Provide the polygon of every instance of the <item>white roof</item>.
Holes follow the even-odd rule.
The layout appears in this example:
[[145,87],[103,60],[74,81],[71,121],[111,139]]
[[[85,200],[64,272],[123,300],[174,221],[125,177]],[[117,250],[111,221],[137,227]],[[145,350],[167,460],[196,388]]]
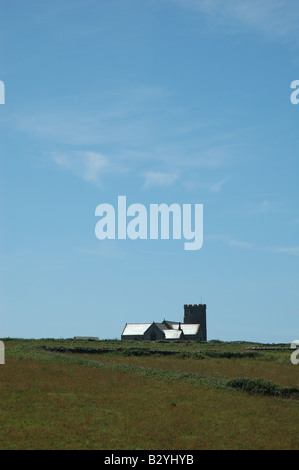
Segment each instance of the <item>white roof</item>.
[[124,329],[122,334],[125,335],[134,335],[138,336],[139,335],[143,335],[147,329],[151,326],[151,323],[141,323],[137,324],[131,323],[127,323]]
[[181,330],[173,329],[166,329],[165,331],[164,329],[165,339],[180,339],[181,335],[182,335],[182,331]]
[[174,330],[178,330],[179,328],[180,327],[184,334],[185,335],[196,335],[200,327],[200,324],[194,324],[178,323],[174,323],[174,321],[171,325],[171,326]]
[[170,326],[171,326],[172,329],[174,329],[178,330],[179,328],[180,323],[178,322],[168,322],[167,320],[167,324]]
[[[167,329],[165,325],[159,323],[155,323],[157,327],[161,329],[165,334],[165,339],[179,339],[181,336],[181,329],[184,334],[185,336],[192,335],[196,335],[200,328],[200,324],[189,324],[169,322],[171,325],[171,329]],[[123,331],[122,335],[129,336],[142,336],[146,331],[153,323],[127,323]]]
[[200,324],[181,324],[181,329],[182,329],[185,336],[188,335],[193,335],[197,334],[199,329],[200,329]]

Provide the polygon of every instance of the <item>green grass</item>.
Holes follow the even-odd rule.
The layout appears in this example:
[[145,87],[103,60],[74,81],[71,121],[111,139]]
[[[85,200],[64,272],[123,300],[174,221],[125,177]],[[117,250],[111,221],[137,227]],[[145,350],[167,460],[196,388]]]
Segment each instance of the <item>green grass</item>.
[[[2,431],[0,435],[0,449],[83,449],[128,450],[141,449],[156,450],[233,449],[298,449],[299,387],[299,367],[290,363],[290,352],[282,349],[257,351],[250,355],[246,348],[264,346],[242,342],[174,343],[156,342],[142,343],[113,341],[87,342],[48,339],[34,340],[4,339],[6,350],[6,364],[0,366],[0,423]],[[44,350],[43,346],[55,348],[65,348],[63,353]],[[165,356],[163,351],[175,352]],[[88,348],[94,348],[92,355]],[[289,345],[278,345],[282,348]]]

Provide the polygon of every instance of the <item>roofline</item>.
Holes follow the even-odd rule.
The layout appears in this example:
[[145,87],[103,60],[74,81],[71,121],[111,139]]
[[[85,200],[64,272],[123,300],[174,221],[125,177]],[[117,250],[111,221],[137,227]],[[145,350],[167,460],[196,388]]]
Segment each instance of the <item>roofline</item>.
[[[124,329],[123,328],[121,336],[127,336],[123,334],[125,333],[124,332],[127,326],[130,325],[149,325],[149,327],[144,331],[145,332],[138,335],[132,335],[135,336],[141,336],[139,335],[143,336],[147,330],[152,324],[153,323],[126,323]],[[129,334],[128,336],[133,336]]]
[[[155,325],[162,331],[165,331],[158,326],[159,325],[165,325],[166,327],[165,323],[180,325],[181,325],[181,327],[186,325],[195,326],[201,327],[201,324],[199,323],[187,323],[171,321],[163,320],[163,322],[154,322],[148,323],[150,322],[144,323],[140,322],[136,323],[137,322],[131,323],[126,323],[122,331],[121,336],[127,336],[123,334],[125,330],[128,325],[149,325],[147,329],[141,334],[140,335],[144,335],[148,328],[154,324]],[[164,328],[167,329],[173,329],[171,328]],[[137,336],[139,336],[138,335],[134,335]],[[127,335],[130,336],[132,335]]]

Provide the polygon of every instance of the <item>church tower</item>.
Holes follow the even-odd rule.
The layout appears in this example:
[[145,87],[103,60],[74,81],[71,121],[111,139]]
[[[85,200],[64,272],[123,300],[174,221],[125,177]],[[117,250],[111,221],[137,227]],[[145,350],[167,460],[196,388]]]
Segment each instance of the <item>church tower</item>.
[[207,337],[206,314],[206,304],[199,304],[197,305],[184,305],[184,323],[187,324],[200,324],[200,328],[202,341],[207,341]]

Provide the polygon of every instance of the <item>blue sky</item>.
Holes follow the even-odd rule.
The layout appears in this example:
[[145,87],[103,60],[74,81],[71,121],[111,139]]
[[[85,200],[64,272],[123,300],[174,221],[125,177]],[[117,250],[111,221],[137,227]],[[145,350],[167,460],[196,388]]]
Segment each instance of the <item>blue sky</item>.
[[[5,84],[5,105],[0,105],[1,199],[1,337],[58,338],[89,335],[104,338],[120,338],[125,322],[182,321],[184,304],[207,303],[208,339],[290,343],[299,337],[299,246],[298,147],[299,107],[290,103],[291,81],[299,79],[299,3],[294,0],[226,0],[54,0],[50,2],[10,0],[0,0],[0,78]],[[95,208],[102,203],[116,205],[118,195],[126,195],[129,203],[204,204],[204,244],[199,251],[183,251],[183,240],[98,240],[95,235]]]

